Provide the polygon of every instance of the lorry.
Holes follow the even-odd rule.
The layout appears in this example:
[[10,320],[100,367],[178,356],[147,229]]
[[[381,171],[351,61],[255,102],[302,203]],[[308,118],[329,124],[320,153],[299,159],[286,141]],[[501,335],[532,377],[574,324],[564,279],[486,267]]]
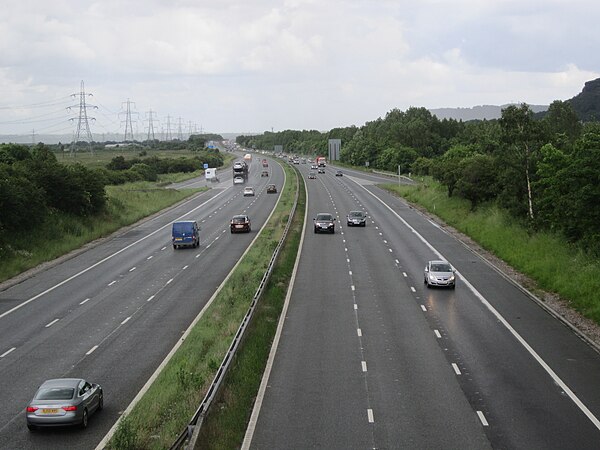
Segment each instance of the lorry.
[[174,249],[187,246],[195,247],[199,247],[199,227],[196,221],[177,221],[172,224],[172,243]]
[[217,169],[215,168],[209,168],[205,169],[205,177],[206,181],[214,182],[218,182],[219,181],[217,175]]
[[324,156],[320,156],[316,158],[316,162],[318,167],[326,167],[326,159]]

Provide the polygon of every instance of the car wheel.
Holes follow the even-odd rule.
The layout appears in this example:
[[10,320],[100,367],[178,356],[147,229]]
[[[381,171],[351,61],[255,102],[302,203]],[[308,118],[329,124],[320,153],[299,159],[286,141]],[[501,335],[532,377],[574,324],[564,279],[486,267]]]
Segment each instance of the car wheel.
[[317,228],[314,228],[314,233],[317,234],[318,233]]
[[99,399],[97,410],[99,411],[103,410],[103,395],[101,392]]
[[88,425],[88,414],[87,409],[84,409],[81,423],[81,427],[82,429],[86,429]]
[[27,429],[28,427],[29,431],[34,432],[38,430],[37,426],[34,425],[30,423],[27,423]]
[[177,245],[173,245],[173,249],[177,249]]
[[362,227],[366,227],[366,222],[363,222]]
[[332,228],[331,233],[331,234],[335,234],[335,228]]
[[456,286],[454,283],[451,287],[451,289],[453,289],[454,290]]

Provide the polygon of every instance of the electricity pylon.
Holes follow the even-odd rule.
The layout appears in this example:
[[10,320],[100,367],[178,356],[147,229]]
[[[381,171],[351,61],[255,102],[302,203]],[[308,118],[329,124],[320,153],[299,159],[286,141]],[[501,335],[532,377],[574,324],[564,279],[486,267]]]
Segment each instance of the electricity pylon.
[[154,124],[153,126],[154,121],[154,117],[152,116],[156,115],[156,112],[155,112],[150,109],[146,114],[148,118],[147,120],[148,122],[148,128],[147,141],[154,141],[155,139]]
[[[131,104],[133,103],[135,108],[135,102],[132,102],[129,99],[122,104],[126,104],[125,119],[125,130],[123,142],[127,142],[128,132],[129,129],[129,134],[132,142],[135,141],[134,135],[131,114],[132,116],[131,108]],[[133,112],[133,114],[138,114],[137,112]],[[118,113],[121,114],[123,113]]]
[[[88,145],[88,149],[93,153],[93,150],[91,144],[93,140],[89,125],[90,120],[95,121],[94,117],[88,117],[87,110],[89,108],[97,109],[97,106],[86,104],[86,96],[92,96],[92,94],[86,94],[84,88],[84,82],[82,79],[80,87],[80,93],[71,94],[71,97],[76,97],[78,94],[80,99],[79,104],[79,115],[77,119],[77,129],[74,135],[73,141],[70,148],[70,155],[73,156],[76,149],[76,145],[80,141],[82,129],[84,130]],[[71,121],[76,120],[75,118],[70,118]],[[71,110],[71,106],[66,109]]]

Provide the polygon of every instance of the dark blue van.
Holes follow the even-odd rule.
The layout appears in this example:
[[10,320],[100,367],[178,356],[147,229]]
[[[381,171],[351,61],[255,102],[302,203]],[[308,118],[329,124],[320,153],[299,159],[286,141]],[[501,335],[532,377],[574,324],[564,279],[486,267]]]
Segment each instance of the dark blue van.
[[172,226],[172,241],[174,249],[184,246],[199,247],[199,227],[195,221],[180,221],[178,222],[174,222]]

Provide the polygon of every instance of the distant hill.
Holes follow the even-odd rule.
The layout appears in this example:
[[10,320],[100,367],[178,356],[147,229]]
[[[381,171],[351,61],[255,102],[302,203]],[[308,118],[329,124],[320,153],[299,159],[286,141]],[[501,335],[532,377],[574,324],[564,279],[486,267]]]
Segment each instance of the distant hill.
[[[495,105],[486,105],[476,106],[469,108],[446,108],[430,109],[429,111],[440,119],[452,119],[465,121],[474,120],[483,120],[500,119],[502,109],[506,108],[509,104],[499,106]],[[529,105],[534,113],[545,111],[548,109],[548,105]]]
[[586,82],[581,93],[569,100],[568,100],[579,117],[583,121],[596,121],[600,120],[600,78]]

